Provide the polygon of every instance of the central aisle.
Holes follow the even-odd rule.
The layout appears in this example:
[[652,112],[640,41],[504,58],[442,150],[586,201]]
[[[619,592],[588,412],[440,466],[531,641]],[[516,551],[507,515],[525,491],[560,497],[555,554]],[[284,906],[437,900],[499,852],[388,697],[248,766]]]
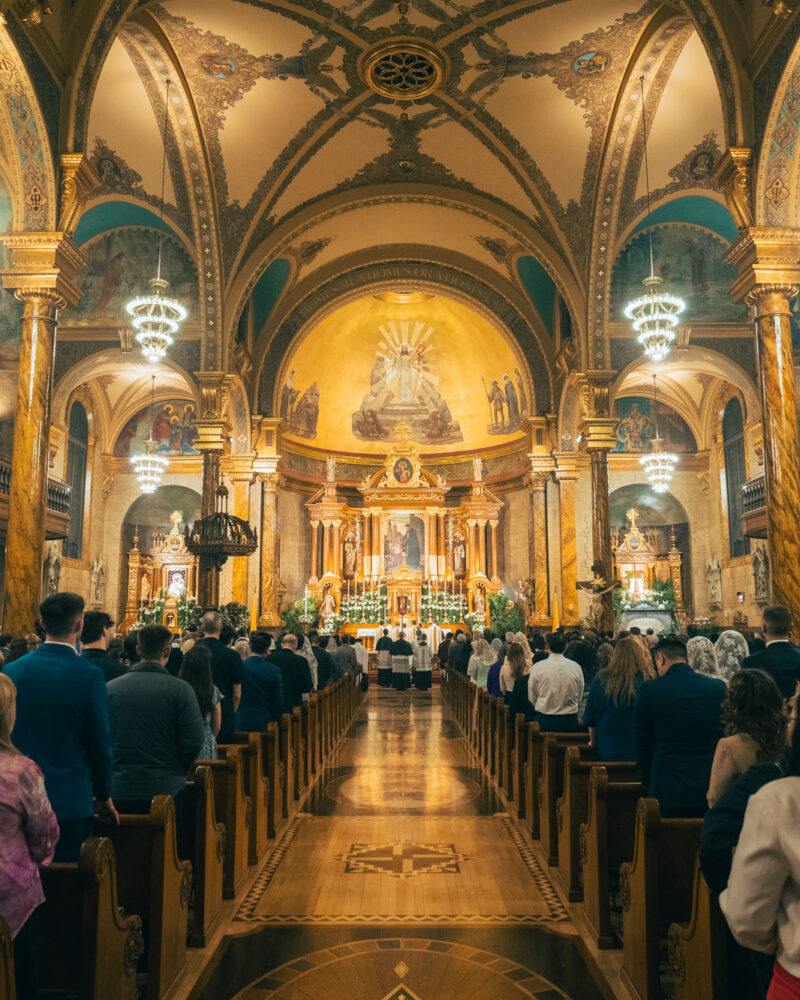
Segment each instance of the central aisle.
[[514,1000],[525,997],[594,1000],[601,996],[583,961],[580,942],[557,895],[526,842],[477,768],[443,707],[439,692],[397,692],[372,688],[334,763],[326,768],[302,809],[291,821],[230,925],[224,955],[201,1000],[314,998],[318,1000]]

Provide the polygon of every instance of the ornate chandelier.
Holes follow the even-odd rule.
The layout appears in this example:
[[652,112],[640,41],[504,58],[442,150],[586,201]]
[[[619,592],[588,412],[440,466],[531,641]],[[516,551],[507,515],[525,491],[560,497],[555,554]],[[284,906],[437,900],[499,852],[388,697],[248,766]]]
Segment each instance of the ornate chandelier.
[[[661,291],[663,279],[655,275],[652,228],[648,234],[649,239],[650,273],[644,280],[645,294],[627,305],[624,312],[625,317],[631,321],[638,340],[650,360],[658,362],[666,357],[675,338],[675,328],[678,324],[678,318],[685,308],[684,300]],[[641,76],[642,127],[644,150],[644,160],[647,200],[647,214],[645,222],[649,220],[651,213],[651,195],[650,191],[644,87],[644,76]]]
[[640,465],[644,468],[646,476],[654,492],[663,493],[667,491],[671,483],[675,468],[679,460],[676,454],[662,451],[663,440],[658,436],[658,430],[656,376],[653,374],[654,392],[654,419],[656,435],[651,442],[651,452],[640,458]]
[[[158,488],[169,461],[165,456],[157,454],[155,450],[156,443],[152,438],[152,419],[151,428],[148,439],[144,444],[144,452],[131,457],[130,459],[142,493],[151,494]],[[151,411],[154,398],[155,376],[152,376]]]
[[[126,304],[126,311],[131,317],[137,340],[147,361],[157,363],[164,358],[180,325],[187,317],[187,311],[180,302],[167,296],[169,282],[161,276],[163,233],[159,232],[156,276],[150,280],[150,294],[133,299]],[[164,117],[161,191],[159,219],[163,223],[169,90],[172,81],[167,78]]]

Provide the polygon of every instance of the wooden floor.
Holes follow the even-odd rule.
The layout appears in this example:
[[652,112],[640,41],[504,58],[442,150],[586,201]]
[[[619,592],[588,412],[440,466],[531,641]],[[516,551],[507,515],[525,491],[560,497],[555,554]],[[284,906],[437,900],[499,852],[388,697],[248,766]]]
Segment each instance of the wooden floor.
[[590,972],[591,964],[565,907],[532,849],[483,777],[443,707],[438,691],[401,693],[373,687],[341,750],[282,834],[255,881],[236,905],[193,988],[181,993],[190,1000],[285,1000],[309,997],[318,1000],[512,1000],[518,998],[599,1000],[604,996]]

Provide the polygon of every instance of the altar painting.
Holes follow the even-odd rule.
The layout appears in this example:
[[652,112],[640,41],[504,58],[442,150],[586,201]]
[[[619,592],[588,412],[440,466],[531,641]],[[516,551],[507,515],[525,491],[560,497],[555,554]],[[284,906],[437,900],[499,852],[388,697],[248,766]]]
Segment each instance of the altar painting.
[[681,453],[695,452],[697,448],[693,434],[684,420],[675,411],[659,402],[655,411],[653,407],[653,400],[645,397],[628,397],[617,400],[616,407],[619,420],[615,452],[640,453],[648,452],[651,448],[653,439],[656,435],[656,424],[663,443],[662,447],[666,451]]
[[424,522],[418,515],[397,513],[392,515],[386,520],[383,539],[384,573],[389,578],[404,565],[415,571],[421,568],[424,554]]
[[141,411],[129,420],[121,431],[114,448],[114,456],[119,457],[126,457],[144,450],[144,445],[150,435],[156,443],[156,452],[171,457],[200,455],[200,452],[193,446],[197,437],[196,410],[192,402],[174,400],[166,403],[157,403]]

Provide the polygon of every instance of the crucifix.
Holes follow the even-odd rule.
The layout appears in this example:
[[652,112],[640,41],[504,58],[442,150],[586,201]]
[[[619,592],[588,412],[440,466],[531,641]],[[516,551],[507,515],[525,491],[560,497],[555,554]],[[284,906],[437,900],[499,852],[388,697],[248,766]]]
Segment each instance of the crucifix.
[[603,624],[605,596],[622,587],[622,581],[618,579],[607,580],[603,563],[596,560],[592,565],[592,580],[576,582],[576,588],[589,593],[591,600],[591,604],[589,616],[595,629],[601,628]]

